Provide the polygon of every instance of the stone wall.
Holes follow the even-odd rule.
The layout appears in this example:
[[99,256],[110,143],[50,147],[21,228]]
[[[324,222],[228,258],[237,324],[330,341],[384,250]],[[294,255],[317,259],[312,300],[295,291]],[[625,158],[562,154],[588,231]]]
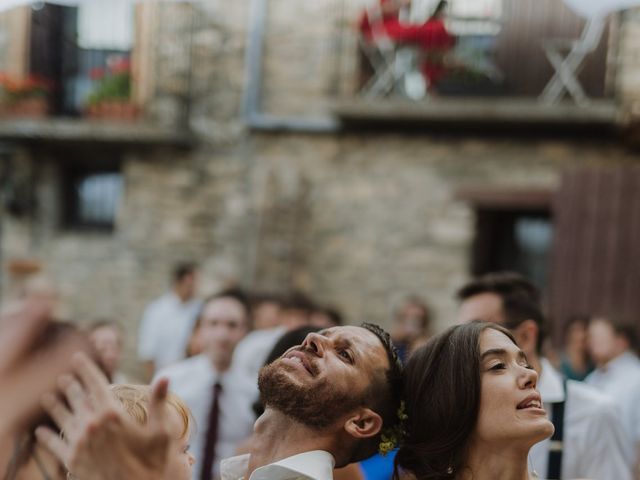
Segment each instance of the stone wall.
[[405,293],[421,293],[433,305],[440,328],[450,322],[454,314],[453,292],[469,275],[469,247],[474,231],[473,209],[456,199],[456,192],[462,187],[556,188],[561,170],[574,166],[633,161],[633,155],[616,146],[600,142],[427,137],[392,134],[375,136],[352,134],[339,137],[295,135],[280,136],[258,135],[247,139],[241,147],[218,150],[202,149],[191,153],[163,152],[127,155],[123,167],[125,188],[116,228],[112,234],[84,233],[65,230],[55,221],[56,192],[59,187],[60,164],[41,156],[38,160],[38,210],[34,221],[9,217],[4,220],[3,259],[26,257],[40,259],[61,290],[64,316],[83,322],[103,316],[119,318],[127,327],[129,364],[132,368],[137,324],[145,304],[166,289],[171,265],[185,258],[202,262],[202,293],[208,293],[232,280],[254,287],[280,291],[292,286],[305,288],[320,300],[342,308],[351,322],[370,321],[388,323],[391,308]]
[[[192,98],[189,124],[200,140],[194,150],[154,149],[124,151],[122,170],[126,184],[114,233],[83,233],[62,228],[59,221],[62,162],[47,151],[21,151],[14,157],[21,170],[32,173],[38,209],[27,217],[2,216],[2,262],[23,257],[39,259],[61,290],[63,316],[82,322],[103,316],[118,318],[127,329],[127,368],[134,372],[137,325],[145,304],[166,290],[172,264],[188,258],[201,263],[203,295],[231,281],[267,290],[284,290],[294,286],[306,289],[320,300],[342,308],[350,322],[371,321],[388,324],[393,305],[407,293],[423,294],[434,307],[438,329],[450,323],[455,310],[452,293],[469,276],[469,254],[474,232],[474,210],[455,196],[463,187],[555,188],[565,167],[634,162],[634,155],[611,141],[597,140],[465,135],[461,130],[449,136],[408,133],[272,134],[247,132],[239,115],[243,84],[249,1],[185,5],[161,4],[157,29],[162,32],[155,46],[157,81],[149,113],[161,123],[172,125],[180,106],[175,101],[188,90]],[[277,0],[269,2],[264,70],[264,111],[270,114],[307,116],[325,112],[333,96],[328,35],[345,16],[339,1],[305,2]],[[18,287],[4,269],[3,294],[8,295]],[[189,54],[195,67],[191,75],[176,58]],[[328,22],[297,22],[301,18],[322,18],[330,13]],[[194,37],[188,41],[183,33],[194,25]]]

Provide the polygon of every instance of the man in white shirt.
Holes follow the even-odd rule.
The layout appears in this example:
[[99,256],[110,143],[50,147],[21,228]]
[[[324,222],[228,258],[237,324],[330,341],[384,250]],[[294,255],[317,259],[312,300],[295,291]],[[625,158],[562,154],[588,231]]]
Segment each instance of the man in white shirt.
[[589,326],[589,347],[590,353],[596,365],[596,369],[585,379],[586,383],[607,394],[615,401],[620,408],[627,432],[632,439],[635,447],[634,456],[637,463],[640,444],[640,361],[632,348],[635,344],[636,334],[634,326],[612,320],[613,316],[598,316],[591,320]]
[[540,349],[543,339],[544,318],[541,310],[538,290],[522,276],[514,273],[500,272],[485,275],[469,283],[458,291],[458,298],[461,302],[458,321],[465,322],[477,319],[497,323],[511,330],[516,340],[539,375],[538,387],[546,410],[556,429],[553,437],[535,445],[530,452],[531,466],[540,476],[551,480],[585,478],[600,480],[631,480],[630,444],[618,412],[613,401],[589,386],[573,381],[564,382],[561,376],[544,357],[540,357]]
[[[204,303],[199,320],[201,338],[204,351],[199,355],[174,364],[158,372],[157,376],[169,379],[170,389],[185,401],[194,417],[197,428],[191,439],[191,448],[196,460],[193,470],[193,480],[218,478],[220,460],[234,454],[236,448],[251,435],[255,417],[251,407],[258,395],[257,385],[233,367],[232,358],[236,345],[249,332],[250,322],[249,305],[244,296],[236,290],[229,290],[208,298]],[[211,428],[215,428],[215,437],[206,442]]]
[[138,343],[138,356],[144,363],[147,380],[153,376],[154,372],[166,366],[185,358],[186,350],[201,304],[195,297],[197,280],[196,265],[184,263],[177,266],[173,274],[173,283],[171,291],[149,304],[146,308],[141,321]]

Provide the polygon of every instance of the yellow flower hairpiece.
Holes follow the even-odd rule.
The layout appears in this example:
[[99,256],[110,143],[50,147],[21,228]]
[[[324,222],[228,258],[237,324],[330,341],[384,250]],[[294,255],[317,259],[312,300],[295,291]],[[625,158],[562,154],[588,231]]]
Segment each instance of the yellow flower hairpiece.
[[404,401],[401,401],[399,409],[397,411],[398,422],[394,425],[385,429],[381,435],[381,439],[378,450],[381,455],[386,456],[387,454],[400,446],[406,437],[406,433],[404,425],[408,417],[405,410],[405,405]]

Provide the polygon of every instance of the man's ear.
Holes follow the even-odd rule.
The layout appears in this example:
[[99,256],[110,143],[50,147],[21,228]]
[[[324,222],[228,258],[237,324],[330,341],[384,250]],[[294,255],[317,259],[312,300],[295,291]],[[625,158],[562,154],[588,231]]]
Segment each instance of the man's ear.
[[537,343],[540,332],[539,331],[538,324],[533,320],[524,320],[517,328],[513,330],[513,334],[519,346],[525,353],[536,352],[537,348]]
[[356,413],[347,419],[344,425],[345,431],[354,438],[359,439],[363,439],[373,437],[379,433],[382,428],[383,421],[380,415],[368,408],[361,408],[356,411]]

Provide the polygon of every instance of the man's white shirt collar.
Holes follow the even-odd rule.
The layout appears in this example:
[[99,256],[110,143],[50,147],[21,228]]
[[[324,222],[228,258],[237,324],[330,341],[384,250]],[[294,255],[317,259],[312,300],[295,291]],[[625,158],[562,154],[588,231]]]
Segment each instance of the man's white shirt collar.
[[316,450],[295,455],[265,466],[256,469],[249,478],[245,479],[245,475],[248,470],[250,454],[235,456],[221,461],[221,480],[333,480],[333,470],[335,463],[334,457],[326,451]]
[[565,394],[562,377],[545,357],[540,359],[541,371],[538,379],[537,388],[544,403],[557,403],[565,400]]

